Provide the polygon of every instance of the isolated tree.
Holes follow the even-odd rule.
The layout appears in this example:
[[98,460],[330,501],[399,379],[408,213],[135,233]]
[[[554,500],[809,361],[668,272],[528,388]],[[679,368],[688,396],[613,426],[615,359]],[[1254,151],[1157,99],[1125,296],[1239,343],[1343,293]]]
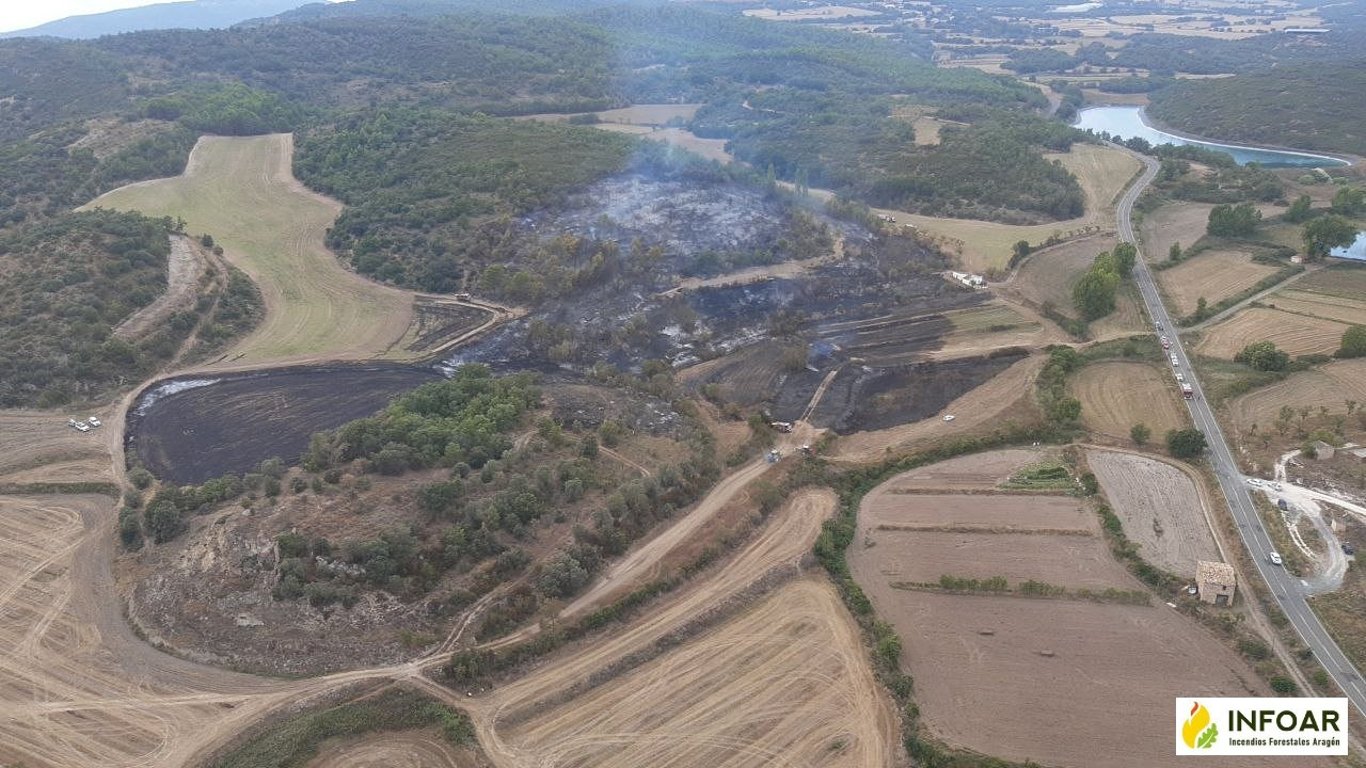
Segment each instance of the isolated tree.
[[1358,402],[1351,399],[1347,399],[1344,404],[1345,404],[1346,413],[1349,417],[1355,412]]
[[1348,328],[1342,335],[1340,347],[1335,353],[1335,357],[1342,358],[1353,358],[1366,356],[1366,326],[1355,325]]
[[1217,205],[1210,211],[1207,226],[1207,233],[1214,236],[1227,237],[1242,237],[1252,234],[1261,219],[1261,213],[1250,203],[1243,203],[1236,205]]
[[1151,435],[1150,429],[1144,423],[1136,423],[1131,427],[1130,434],[1134,443],[1141,446],[1147,443]]
[[1179,261],[1182,257],[1182,249],[1179,241],[1172,244],[1169,250],[1168,257],[1170,261]]
[[1078,399],[1071,397],[1062,397],[1054,401],[1049,408],[1049,418],[1060,423],[1073,422],[1080,418],[1082,410],[1082,404]]
[[1303,223],[1312,217],[1312,202],[1309,195],[1301,195],[1291,204],[1283,216],[1284,221],[1294,223]]
[[1197,306],[1195,312],[1196,318],[1204,318],[1208,310],[1207,299],[1203,295],[1197,298]]
[[1027,240],[1019,240],[1014,244],[1013,249],[1014,261],[1017,263],[1031,253],[1031,246]]
[[1132,243],[1121,242],[1113,249],[1112,254],[1115,269],[1121,278],[1126,278],[1131,275],[1137,256],[1137,248]]
[[1073,287],[1073,297],[1074,305],[1084,321],[1091,321],[1105,316],[1114,311],[1116,300],[1116,292],[1119,280],[1118,275],[1107,270],[1093,268],[1083,275]]
[[1172,430],[1167,433],[1166,440],[1169,453],[1174,457],[1184,459],[1194,458],[1202,454],[1207,445],[1205,435],[1197,429],[1190,428],[1179,430]]
[[1289,354],[1278,349],[1273,342],[1264,340],[1250,344],[1234,356],[1234,361],[1245,364],[1258,371],[1284,371],[1290,360]]
[[1347,219],[1334,215],[1326,215],[1315,218],[1303,227],[1301,236],[1306,248],[1306,258],[1311,261],[1325,258],[1333,249],[1350,245],[1357,237],[1357,227]]
[[1346,216],[1355,216],[1366,210],[1366,191],[1346,187],[1342,187],[1336,191],[1332,199],[1330,207],[1334,213]]

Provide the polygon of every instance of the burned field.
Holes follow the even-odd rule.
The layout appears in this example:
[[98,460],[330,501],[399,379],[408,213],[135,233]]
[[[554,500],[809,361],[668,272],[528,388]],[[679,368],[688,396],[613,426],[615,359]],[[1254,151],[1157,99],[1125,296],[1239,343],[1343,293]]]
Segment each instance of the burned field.
[[392,365],[388,366],[343,366],[282,369],[266,372],[175,380],[164,383],[141,397],[129,416],[125,436],[127,452],[161,479],[178,484],[194,484],[226,474],[241,474],[253,470],[261,461],[275,456],[293,462],[304,451],[312,434],[370,414],[383,407],[392,396],[441,377],[436,369]]

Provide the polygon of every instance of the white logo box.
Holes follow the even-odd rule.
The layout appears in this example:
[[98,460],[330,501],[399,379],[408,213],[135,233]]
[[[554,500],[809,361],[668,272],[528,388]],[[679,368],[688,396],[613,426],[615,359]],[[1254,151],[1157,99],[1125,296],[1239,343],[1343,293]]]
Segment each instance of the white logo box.
[[[1180,697],[1175,700],[1175,751],[1179,756],[1335,756],[1348,754],[1348,722],[1350,705],[1347,698]],[[1209,716],[1209,724],[1218,730],[1216,734],[1208,734],[1208,725],[1197,734],[1197,747],[1188,746],[1182,731],[1197,705],[1204,707]],[[1212,741],[1207,748],[1199,746],[1200,741]]]

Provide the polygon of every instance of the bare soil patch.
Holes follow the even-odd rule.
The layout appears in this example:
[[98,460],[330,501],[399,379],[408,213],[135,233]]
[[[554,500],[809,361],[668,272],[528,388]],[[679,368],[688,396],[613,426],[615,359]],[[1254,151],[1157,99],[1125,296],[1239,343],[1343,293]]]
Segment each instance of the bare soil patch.
[[943,575],[981,580],[1003,575],[1012,586],[1031,579],[1071,590],[1087,589],[1097,592],[1110,588],[1131,589],[1126,570],[1109,556],[1106,543],[1097,534],[1007,533],[976,533],[886,530],[875,533],[877,546],[890,548],[897,554],[884,556],[880,575],[893,585],[937,584]]
[[1179,313],[1187,315],[1195,311],[1200,298],[1204,298],[1211,307],[1226,298],[1237,295],[1278,271],[1278,267],[1253,261],[1251,252],[1221,251],[1203,252],[1174,267],[1156,273],[1165,295],[1174,302]]
[[1280,310],[1353,324],[1366,324],[1366,270],[1333,268],[1321,270],[1307,276],[1266,299],[1266,303]]
[[1293,356],[1312,354],[1332,354],[1340,345],[1342,334],[1348,326],[1344,323],[1304,316],[1262,307],[1248,307],[1210,328],[1195,350],[1201,355],[1229,359],[1253,342],[1268,340]]
[[968,493],[898,493],[904,486],[884,486],[866,496],[860,515],[860,524],[867,528],[892,533],[902,530],[949,528],[979,528],[1002,532],[1067,531],[1082,534],[1097,534],[1099,530],[1095,515],[1088,512],[1073,497],[1040,495],[980,495]]
[[1171,245],[1179,243],[1183,249],[1190,247],[1206,233],[1209,212],[1214,206],[1210,204],[1181,202],[1164,205],[1154,211],[1145,214],[1139,228],[1143,254],[1149,262],[1167,261]]
[[[1090,768],[1097,763],[1093,735],[1112,726],[1115,702],[1123,702],[1125,728],[1106,738],[1104,765],[1114,768],[1147,768],[1187,764],[1172,754],[1172,698],[1192,689],[1211,696],[1269,696],[1252,670],[1210,634],[1168,608],[1005,597],[936,594],[888,589],[858,576],[880,614],[895,625],[904,640],[903,665],[916,681],[916,698],[925,724],[933,735],[953,745],[1012,760],[1027,760],[1068,768]],[[1277,758],[1248,759],[1239,765],[1279,765]]]
[[1168,430],[1182,428],[1189,420],[1177,393],[1177,384],[1169,369],[1145,363],[1118,361],[1106,361],[1087,365],[1068,382],[1072,393],[1082,402],[1082,420],[1088,430],[1112,440],[1128,442],[1131,427],[1139,422],[1148,426],[1155,440],[1159,440]]
[[1140,547],[1139,553],[1146,561],[1177,575],[1193,579],[1197,560],[1222,561],[1203,507],[1203,499],[1193,479],[1179,468],[1165,462],[1135,454],[1107,451],[1092,450],[1087,453],[1087,463],[1098,479],[1113,509],[1122,522],[1126,536]]
[[[1193,689],[1208,695],[1266,695],[1254,671],[1210,633],[1159,603],[1154,607],[1065,600],[898,589],[893,584],[922,558],[934,558],[930,567],[951,574],[987,574],[1054,582],[1093,580],[1123,590],[1142,590],[1139,582],[1111,558],[1103,537],[974,533],[962,539],[971,546],[944,547],[944,533],[887,530],[876,523],[886,518],[887,497],[869,495],[860,513],[859,536],[848,553],[851,570],[882,618],[892,623],[905,643],[901,663],[916,681],[916,702],[928,733],[956,747],[1013,760],[1080,768],[1095,765],[1093,735],[1109,726],[1115,701],[1125,701],[1126,727],[1107,742],[1105,765],[1123,768],[1180,765],[1172,753],[1171,697]],[[990,499],[1016,505],[1018,519],[1043,527],[1057,519],[1056,496],[961,496],[968,504]],[[937,496],[911,493],[898,496],[904,520],[937,521],[945,503]],[[987,548],[972,539],[995,536],[1010,545]],[[1090,545],[1095,552],[1078,558],[1076,548]],[[1083,516],[1076,499],[1061,499]]]

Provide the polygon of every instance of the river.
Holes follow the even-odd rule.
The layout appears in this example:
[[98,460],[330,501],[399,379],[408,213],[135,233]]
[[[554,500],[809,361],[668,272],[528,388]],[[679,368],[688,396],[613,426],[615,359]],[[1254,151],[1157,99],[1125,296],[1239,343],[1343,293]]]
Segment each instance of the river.
[[1177,136],[1158,129],[1148,124],[1140,106],[1104,106],[1084,109],[1079,112],[1076,127],[1110,134],[1121,139],[1142,138],[1154,144],[1192,145],[1220,151],[1230,155],[1240,164],[1256,162],[1269,167],[1330,167],[1348,165],[1343,160],[1313,153],[1226,144]]

